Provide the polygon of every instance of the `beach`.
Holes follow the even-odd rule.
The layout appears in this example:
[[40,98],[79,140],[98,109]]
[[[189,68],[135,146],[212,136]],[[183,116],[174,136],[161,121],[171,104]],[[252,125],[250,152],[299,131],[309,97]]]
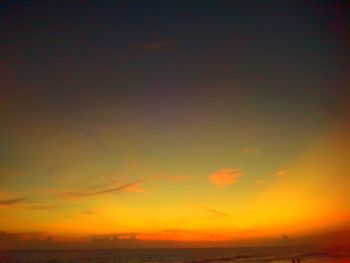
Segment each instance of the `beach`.
[[297,263],[297,258],[303,263],[350,263],[350,255],[345,252],[347,250],[340,250],[333,252],[328,249],[302,247],[294,248],[286,247],[282,248],[272,247],[261,247],[259,248],[206,248],[184,249],[160,249],[116,250],[40,250],[4,251],[0,252],[0,262],[3,263],[118,263],[159,263],[163,262],[174,263],[209,263],[231,262],[254,263],[292,263],[294,258]]

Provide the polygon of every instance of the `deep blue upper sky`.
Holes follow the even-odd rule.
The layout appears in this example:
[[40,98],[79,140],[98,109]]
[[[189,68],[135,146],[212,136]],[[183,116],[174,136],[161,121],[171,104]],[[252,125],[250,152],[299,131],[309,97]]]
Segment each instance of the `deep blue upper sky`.
[[4,118],[10,122],[3,134],[9,134],[23,119],[41,123],[53,119],[77,123],[88,122],[83,116],[98,112],[108,120],[114,116],[122,115],[127,119],[136,119],[137,123],[162,130],[162,126],[176,129],[189,123],[185,119],[205,119],[206,126],[212,126],[218,120],[226,131],[247,130],[243,120],[250,120],[263,129],[274,126],[281,141],[286,140],[285,136],[298,136],[289,132],[297,125],[302,138],[296,137],[295,140],[307,141],[316,131],[326,126],[336,113],[346,87],[346,76],[348,64],[347,4],[342,1],[102,1],[49,2],[39,1],[9,1],[2,4],[2,62],[5,75],[3,88],[4,108]]

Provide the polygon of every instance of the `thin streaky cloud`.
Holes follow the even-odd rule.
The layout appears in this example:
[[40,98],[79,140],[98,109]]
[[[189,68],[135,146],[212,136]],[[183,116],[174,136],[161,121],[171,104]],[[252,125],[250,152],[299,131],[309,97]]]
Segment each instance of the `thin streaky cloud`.
[[259,149],[251,147],[248,147],[243,149],[244,153],[249,154],[257,154],[259,153]]
[[10,206],[15,205],[27,199],[22,197],[21,198],[17,198],[7,199],[0,200],[0,205],[3,206]]
[[0,206],[7,207],[9,207],[22,210],[38,210],[52,212],[58,211],[59,207],[49,204],[37,203],[33,203],[29,201],[28,202],[28,198],[22,197],[21,198],[17,198],[7,199],[0,200]]
[[125,184],[117,187],[104,189],[103,190],[95,191],[81,191],[65,192],[66,195],[72,197],[85,197],[101,195],[110,193],[115,192],[120,192],[133,185],[138,182],[130,182],[132,183]]
[[[125,188],[125,190],[129,191],[130,192],[146,193],[150,192],[140,186],[137,182],[136,184],[134,184]],[[105,179],[112,183],[114,185],[115,185],[120,181],[116,179],[115,179],[105,176]]]
[[142,187],[137,183],[138,184],[133,184],[132,186],[126,187],[125,191],[126,190],[130,192],[145,193],[149,193],[151,192],[147,190]]
[[119,182],[117,179],[114,179],[108,176],[104,176],[105,179],[111,183],[115,184]]
[[96,211],[92,210],[89,210],[81,212],[82,214],[87,215],[91,215],[96,214]]
[[217,215],[224,216],[230,216],[230,214],[228,213],[223,212],[215,209],[204,206],[199,206],[202,208],[208,211]]
[[114,193],[125,191],[127,191],[136,186],[137,187],[139,183],[144,182],[144,181],[149,179],[153,177],[147,177],[142,179],[134,181],[131,182],[117,187],[114,187],[96,191],[79,191],[69,192],[65,192],[65,196],[66,195],[70,197],[83,197],[96,196],[105,194]]
[[132,46],[131,49],[135,51],[152,52],[162,52],[170,50],[176,47],[177,45],[177,40],[174,38],[171,38],[167,39],[159,41],[149,41],[142,43],[141,44]]
[[161,232],[170,233],[196,233],[198,232],[194,230],[184,229],[166,229]]
[[126,62],[143,54],[151,53],[155,54],[156,53],[160,54],[161,53],[165,53],[170,51],[174,49],[178,46],[178,42],[176,38],[167,38],[169,39],[165,39],[156,41],[148,41],[138,44],[130,46],[127,52],[126,57]]
[[51,205],[34,205],[26,207],[23,209],[33,210],[37,210],[50,212],[54,212],[58,211],[60,207]]

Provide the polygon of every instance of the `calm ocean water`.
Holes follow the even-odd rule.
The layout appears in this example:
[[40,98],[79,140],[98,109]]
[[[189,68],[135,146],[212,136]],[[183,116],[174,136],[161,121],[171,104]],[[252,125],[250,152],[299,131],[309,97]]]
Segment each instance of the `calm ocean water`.
[[306,248],[208,248],[202,249],[158,249],[136,250],[47,250],[37,251],[33,250],[25,251],[0,251],[0,263],[125,263],[164,263],[198,263],[202,262],[209,263],[227,263],[231,262],[242,263],[269,263],[292,263],[292,257],[299,257],[301,263],[326,263],[330,262],[343,263],[350,263],[350,255],[346,250],[338,251],[324,249]]

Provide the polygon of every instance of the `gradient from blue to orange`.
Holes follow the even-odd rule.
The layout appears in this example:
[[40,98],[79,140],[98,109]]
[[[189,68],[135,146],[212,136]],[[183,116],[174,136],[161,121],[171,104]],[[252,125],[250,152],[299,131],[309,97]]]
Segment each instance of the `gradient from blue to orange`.
[[349,59],[345,13],[350,9],[345,3],[313,1],[221,2],[116,2],[52,3],[11,1],[3,5],[2,70],[1,89],[0,230],[24,236],[35,233],[62,237],[134,233],[137,238],[148,240],[160,239],[181,241],[255,239],[279,236],[284,233],[293,236],[317,234],[349,228],[350,211],[349,118],[347,89],[348,85]]

